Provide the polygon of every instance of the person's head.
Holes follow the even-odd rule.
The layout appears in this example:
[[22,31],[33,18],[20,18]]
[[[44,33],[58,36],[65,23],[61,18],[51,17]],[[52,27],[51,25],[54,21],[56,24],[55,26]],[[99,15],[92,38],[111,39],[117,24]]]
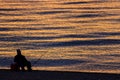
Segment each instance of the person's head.
[[19,49],[17,49],[17,55],[21,55],[21,50]]

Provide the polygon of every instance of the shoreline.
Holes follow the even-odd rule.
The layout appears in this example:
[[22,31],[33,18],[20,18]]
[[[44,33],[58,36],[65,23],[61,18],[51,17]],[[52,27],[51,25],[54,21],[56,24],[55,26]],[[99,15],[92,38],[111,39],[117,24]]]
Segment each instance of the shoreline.
[[3,80],[120,80],[120,74],[108,73],[104,73],[88,72],[75,72],[71,71],[73,72],[69,71],[52,71],[38,70],[34,70],[29,72],[27,71],[22,72],[22,71],[17,72],[8,70],[9,69],[0,69],[0,79]]

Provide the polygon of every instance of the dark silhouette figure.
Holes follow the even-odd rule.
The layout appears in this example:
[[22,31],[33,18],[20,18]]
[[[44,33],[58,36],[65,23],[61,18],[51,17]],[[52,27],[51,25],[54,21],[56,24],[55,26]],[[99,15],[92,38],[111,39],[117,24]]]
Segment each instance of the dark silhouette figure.
[[14,62],[18,65],[18,70],[22,69],[20,70],[25,71],[25,66],[26,66],[28,71],[29,71],[33,70],[31,68],[31,63],[25,58],[26,57],[21,54],[21,50],[19,49],[17,49],[17,54],[14,58]]

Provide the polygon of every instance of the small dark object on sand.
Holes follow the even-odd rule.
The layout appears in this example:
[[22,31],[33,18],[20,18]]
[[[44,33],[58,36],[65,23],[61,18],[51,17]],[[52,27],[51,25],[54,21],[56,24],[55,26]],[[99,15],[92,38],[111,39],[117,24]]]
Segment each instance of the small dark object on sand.
[[17,63],[12,63],[10,66],[11,71],[19,71],[20,70]]

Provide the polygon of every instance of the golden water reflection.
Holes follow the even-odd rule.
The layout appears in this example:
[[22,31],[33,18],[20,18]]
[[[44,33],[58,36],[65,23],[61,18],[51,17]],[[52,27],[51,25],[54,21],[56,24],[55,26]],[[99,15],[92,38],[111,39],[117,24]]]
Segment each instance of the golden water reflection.
[[10,63],[12,62],[12,59],[15,54],[15,50],[19,48],[22,49],[23,54],[28,57],[29,61],[30,59],[33,65],[34,65],[33,69],[48,70],[54,70],[83,71],[92,72],[94,71],[101,72],[120,73],[120,64],[119,60],[120,56],[120,49],[119,51],[120,43],[120,13],[120,6],[119,8],[120,1],[114,0],[116,1],[111,1],[105,0],[107,1],[99,0],[63,0],[59,1],[55,0],[42,0],[44,1],[36,0],[37,1],[17,0],[12,1],[6,0],[0,0],[0,52],[1,58],[0,56],[1,61],[0,63],[1,67],[0,68],[8,68]]

